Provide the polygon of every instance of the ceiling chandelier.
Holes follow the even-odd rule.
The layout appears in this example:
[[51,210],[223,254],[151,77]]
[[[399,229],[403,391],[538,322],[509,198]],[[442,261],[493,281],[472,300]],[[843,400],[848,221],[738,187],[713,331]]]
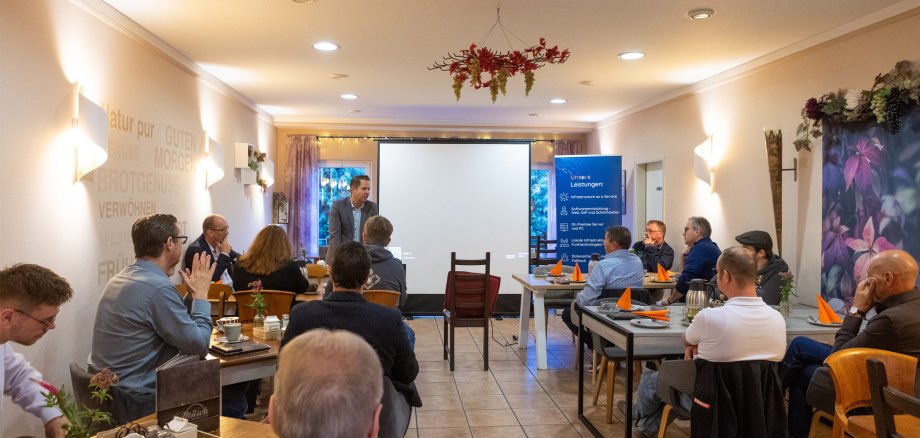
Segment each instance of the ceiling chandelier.
[[[523,73],[525,84],[525,96],[528,96],[534,85],[534,71],[548,64],[562,64],[570,57],[569,49],[559,50],[558,46],[548,47],[545,38],[540,38],[538,45],[529,46],[501,23],[500,8],[498,8],[496,21],[479,43],[472,43],[468,49],[450,53],[427,69],[446,71],[453,77],[453,90],[458,102],[460,98],[462,89],[467,80],[474,89],[486,88],[490,90],[492,102],[495,104],[499,91],[504,97],[508,78]],[[509,34],[526,47],[522,50],[513,50],[506,52],[494,51],[482,45],[497,26],[511,47]]]

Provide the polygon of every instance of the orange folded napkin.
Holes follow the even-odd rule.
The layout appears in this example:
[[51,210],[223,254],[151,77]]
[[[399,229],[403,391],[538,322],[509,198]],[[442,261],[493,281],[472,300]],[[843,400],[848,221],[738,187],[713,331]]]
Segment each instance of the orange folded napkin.
[[585,279],[582,273],[578,264],[576,262],[575,266],[575,270],[572,276],[571,281],[577,282],[581,282],[585,281]]
[[658,266],[657,280],[660,282],[670,281],[671,280],[667,270],[663,268],[659,263]]
[[623,310],[632,310],[631,295],[631,288],[628,286],[620,298],[617,303],[617,307]]
[[557,264],[550,270],[549,274],[555,276],[561,276],[562,274],[562,262],[561,260],[557,262]]
[[632,313],[637,316],[646,317],[651,319],[665,321],[669,321],[669,317],[668,314],[669,310],[658,310],[654,311],[637,311]]
[[818,293],[817,297],[818,311],[818,318],[820,322],[825,323],[842,323],[842,321],[825,300]]

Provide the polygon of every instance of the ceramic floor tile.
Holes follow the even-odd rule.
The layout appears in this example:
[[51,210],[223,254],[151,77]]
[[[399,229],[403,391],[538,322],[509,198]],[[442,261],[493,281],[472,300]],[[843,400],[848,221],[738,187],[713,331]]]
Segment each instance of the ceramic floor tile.
[[466,438],[472,436],[469,427],[464,427],[460,428],[438,428],[418,429],[418,438]]
[[453,374],[448,370],[444,370],[440,371],[420,371],[416,377],[415,382],[420,383],[438,383],[453,382],[454,380]]
[[496,381],[517,381],[536,380],[536,378],[531,372],[526,369],[520,370],[498,371],[492,371],[493,376]]
[[456,370],[453,374],[454,380],[459,383],[462,382],[484,382],[488,381],[495,382],[492,372],[480,370]]
[[489,368],[493,371],[514,370],[518,370],[522,371],[526,369],[524,363],[517,359],[511,360],[494,360],[494,358],[490,357]]
[[512,410],[510,409],[490,409],[482,410],[474,409],[472,410],[467,410],[466,413],[470,427],[493,426],[517,426],[518,422]]
[[458,395],[457,385],[453,383],[438,383],[430,382],[428,383],[417,383],[417,389],[419,393],[423,398],[427,396],[435,396]]
[[536,409],[513,409],[514,412],[520,424],[525,426],[530,425],[561,424],[569,424],[569,420],[565,416],[558,408],[538,408]]
[[526,408],[551,408],[557,406],[553,399],[544,393],[534,393],[530,394],[522,394],[506,395],[505,397],[507,402],[511,408],[519,409]]
[[524,394],[545,393],[543,387],[535,380],[527,380],[523,381],[499,381],[498,384],[505,395],[517,394]]
[[521,426],[515,425],[513,426],[495,426],[475,427],[471,427],[472,433],[474,438],[527,438]]
[[449,365],[448,361],[419,361],[419,368],[420,372],[431,371],[449,371]]
[[475,409],[479,410],[486,409],[508,409],[510,408],[504,396],[500,394],[493,395],[473,394],[460,396],[464,409],[469,410]]
[[413,428],[409,428],[404,436],[404,438],[417,438],[418,436],[417,429]]
[[463,410],[463,405],[459,396],[455,395],[451,395],[447,396],[425,396],[423,400],[423,406],[417,409],[420,411],[432,411],[455,410]]
[[522,426],[528,438],[580,438],[581,436],[577,430],[570,424],[562,424],[558,425],[532,425]]
[[430,428],[440,428],[469,427],[466,416],[463,411],[418,411],[418,427],[420,430]]
[[456,384],[458,393],[462,396],[465,395],[499,395],[503,393],[497,382],[493,381],[485,381],[481,382],[464,382]]

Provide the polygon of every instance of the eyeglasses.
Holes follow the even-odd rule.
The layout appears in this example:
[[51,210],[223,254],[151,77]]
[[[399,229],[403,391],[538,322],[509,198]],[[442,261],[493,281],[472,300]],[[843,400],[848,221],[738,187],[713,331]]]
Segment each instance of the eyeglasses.
[[644,231],[647,233],[659,233],[661,232],[660,230],[648,229],[648,228]]
[[179,241],[179,243],[184,244],[187,242],[188,236],[171,236],[171,238],[177,241]]
[[228,233],[229,231],[229,226],[224,227],[219,229],[214,229],[212,228],[211,230],[223,233]]
[[13,309],[14,311],[27,317],[37,322],[42,325],[46,328],[50,329],[55,323],[56,315],[51,317],[44,320],[40,320],[25,312],[21,310],[17,309]]

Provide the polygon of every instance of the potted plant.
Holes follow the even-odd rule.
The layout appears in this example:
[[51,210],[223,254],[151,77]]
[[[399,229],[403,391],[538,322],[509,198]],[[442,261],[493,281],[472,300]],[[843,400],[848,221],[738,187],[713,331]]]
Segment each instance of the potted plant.
[[[88,438],[103,425],[111,423],[111,414],[99,409],[90,409],[85,406],[78,406],[73,396],[65,391],[63,386],[59,389],[47,382],[39,380],[33,380],[49,392],[43,394],[45,398],[45,407],[54,407],[59,408],[69,423],[63,426],[67,438]],[[118,377],[110,369],[106,368],[97,373],[91,378],[89,386],[92,390],[91,395],[94,400],[101,404],[113,398],[108,392],[110,386],[118,382]]]
[[780,299],[779,310],[785,319],[788,319],[792,314],[790,299],[791,296],[798,296],[795,293],[795,285],[794,276],[791,272],[787,271],[779,274],[781,279],[780,290]]
[[249,287],[254,290],[253,299],[252,304],[246,306],[253,308],[256,312],[253,322],[254,327],[264,327],[265,312],[268,306],[263,295],[261,293],[262,285],[261,280],[257,280],[248,284]]

